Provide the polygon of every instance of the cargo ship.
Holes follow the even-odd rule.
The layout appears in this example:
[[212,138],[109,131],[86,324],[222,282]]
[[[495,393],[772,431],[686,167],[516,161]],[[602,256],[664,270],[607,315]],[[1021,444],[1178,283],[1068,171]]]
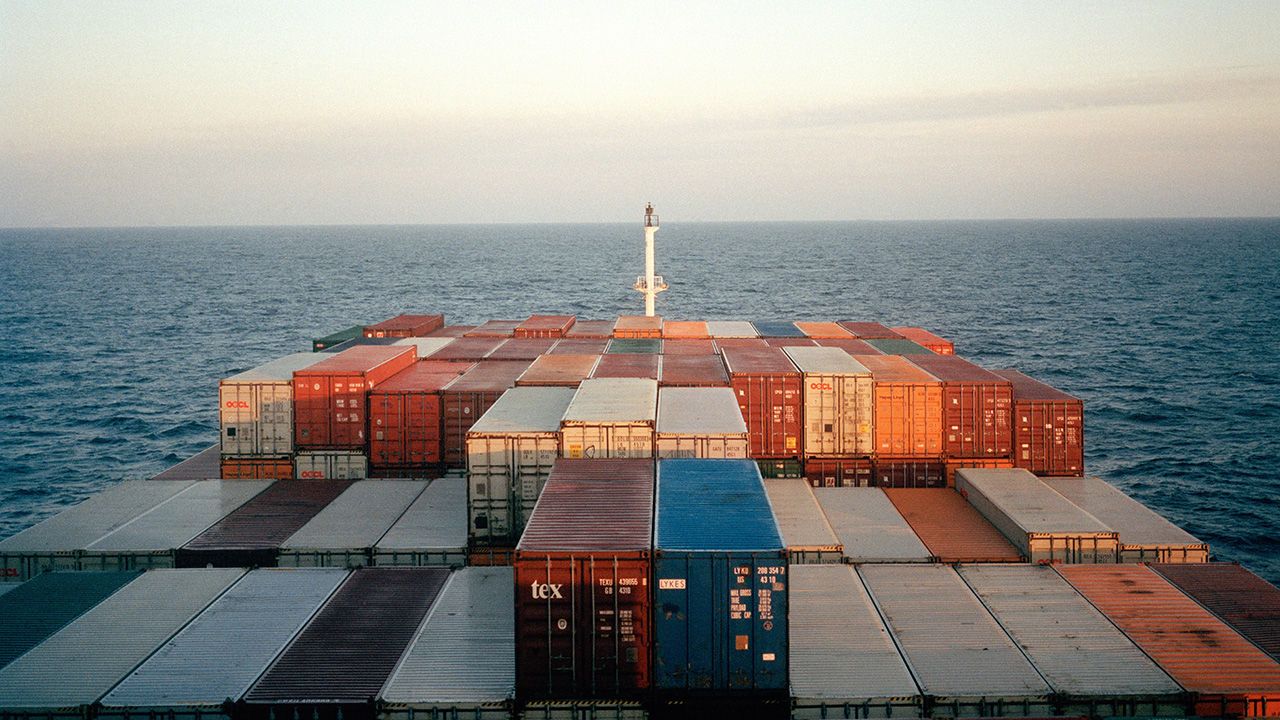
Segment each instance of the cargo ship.
[[653,269],[657,215],[645,212],[646,268],[634,285],[645,297],[647,314],[592,320],[554,313],[452,326],[440,314],[408,314],[319,337],[311,347],[220,381],[218,444],[150,479],[123,482],[0,543],[0,719],[424,720],[428,718],[895,717],[1280,717],[1280,590],[1237,564],[1215,561],[1209,546],[1085,470],[1083,402],[1013,369],[982,368],[959,355],[952,342],[923,328],[834,319],[668,319],[655,314],[655,297],[669,286]]

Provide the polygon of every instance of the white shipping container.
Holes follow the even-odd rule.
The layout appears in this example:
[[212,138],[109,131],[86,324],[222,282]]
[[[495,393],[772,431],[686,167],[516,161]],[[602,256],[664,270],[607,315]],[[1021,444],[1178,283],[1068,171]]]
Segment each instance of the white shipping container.
[[755,338],[760,335],[753,325],[747,321],[731,321],[715,320],[706,322],[708,335],[712,338]]
[[428,481],[412,480],[365,480],[354,483],[280,545],[278,564],[283,567],[361,567],[369,564],[369,551],[403,514],[428,485]]
[[460,567],[466,564],[468,545],[467,522],[467,483],[463,477],[447,477],[432,481],[413,503],[377,543],[373,551],[373,561],[376,566],[395,565]]
[[361,480],[368,478],[368,457],[362,452],[321,450],[319,451],[299,451],[295,457],[295,478],[300,479]]
[[456,338],[448,337],[412,337],[400,339],[391,344],[400,346],[405,345],[412,345],[416,347],[417,351],[417,356],[419,360],[428,359],[430,355],[437,352],[453,342]]
[[805,426],[803,444],[805,454],[811,456],[846,456],[869,455],[875,452],[873,425],[874,383],[870,371],[841,348],[796,346],[782,348],[802,373]]
[[747,428],[733,390],[726,387],[668,387],[659,390],[655,438],[657,458],[721,458],[738,459],[748,457],[748,439]]
[[963,468],[956,471],[955,488],[1031,562],[1056,561],[1067,563],[1116,563],[1118,555],[1118,536],[1114,530],[1058,493],[1026,469],[989,469]]
[[1209,545],[1205,543],[1105,481],[1096,477],[1062,477],[1058,478],[1042,478],[1044,483],[1118,533],[1120,546],[1119,562],[1200,563],[1209,560]]
[[470,533],[478,541],[486,543],[510,541],[518,538],[540,494],[560,449],[560,424],[577,390],[570,387],[518,387],[507,390],[473,425],[467,434],[466,446],[469,483],[468,513]]
[[562,456],[569,458],[652,458],[658,384],[656,380],[631,378],[596,378],[582,381],[567,409],[562,424]]
[[766,478],[764,483],[774,515],[792,564],[831,563],[841,563],[844,553],[843,546],[833,530],[816,499],[808,480],[801,478]]
[[845,561],[852,563],[882,563],[929,562],[932,558],[929,551],[889,499],[880,488],[852,487],[814,488],[813,493],[831,527],[842,545]]
[[219,413],[221,429],[221,452],[223,456],[246,457],[288,457],[293,451],[293,373],[332,356],[322,353],[301,352],[280,358],[222,380],[219,384]]

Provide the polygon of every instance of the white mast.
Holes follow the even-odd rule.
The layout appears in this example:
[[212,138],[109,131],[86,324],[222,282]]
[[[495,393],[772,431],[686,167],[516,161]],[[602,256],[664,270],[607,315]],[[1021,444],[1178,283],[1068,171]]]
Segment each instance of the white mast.
[[654,253],[655,235],[659,227],[659,218],[654,212],[653,205],[650,203],[646,205],[644,222],[645,234],[645,274],[637,278],[634,288],[645,295],[646,316],[654,317],[656,295],[660,292],[667,290],[668,286],[661,275],[655,275],[655,260]]

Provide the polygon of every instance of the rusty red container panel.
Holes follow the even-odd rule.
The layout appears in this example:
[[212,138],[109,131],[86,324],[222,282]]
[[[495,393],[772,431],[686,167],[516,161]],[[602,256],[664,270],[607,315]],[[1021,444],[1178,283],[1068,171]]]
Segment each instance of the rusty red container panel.
[[944,454],[951,457],[966,458],[993,457],[1012,457],[1012,432],[1013,390],[1008,380],[957,356],[935,355],[905,355],[909,360],[943,382],[943,428]]
[[590,377],[601,357],[599,354],[549,354],[538,357],[516,381],[516,386],[548,386],[577,387],[581,381]]
[[515,328],[513,333],[515,337],[562,338],[568,330],[572,327],[576,320],[576,316],[570,315],[532,315]]
[[770,347],[790,347],[803,346],[812,347],[818,345],[815,341],[811,339],[803,337],[770,337],[768,338],[763,338],[766,345]]
[[600,355],[605,353],[609,342],[607,338],[566,338],[559,341],[547,354],[554,355],[562,354],[579,355]]
[[939,488],[947,486],[946,468],[942,458],[898,457],[876,456],[873,462],[873,486],[888,488]]
[[[702,354],[674,355],[668,354],[663,356],[659,385],[667,387],[724,387],[730,384],[728,375],[721,357],[716,354]],[[675,341],[667,340],[668,344]]]
[[954,355],[954,345],[951,341],[941,337],[922,328],[905,326],[890,328],[906,339],[917,343],[932,352],[941,355]]
[[994,372],[1011,383],[1013,390],[1013,423],[1014,465],[1042,476],[1084,476],[1084,412],[1083,401],[1015,370],[995,370]]
[[715,342],[710,339],[666,338],[663,344],[663,355],[711,355],[718,354]]
[[456,338],[461,337],[471,330],[475,329],[475,326],[469,325],[448,325],[432,332],[428,334],[428,337],[451,337]]
[[425,360],[414,364],[372,390],[369,395],[369,465],[375,468],[424,468],[442,463],[443,416],[440,393],[443,388],[471,368],[474,363]]
[[718,338],[713,340],[718,352],[722,353],[727,348],[764,348],[769,346],[765,339],[754,337],[752,338]]
[[870,458],[861,457],[857,458],[810,458],[804,463],[805,477],[813,487],[868,487],[873,485],[873,464]]
[[815,338],[816,345],[823,347],[835,347],[843,349],[851,355],[880,355],[884,354],[882,351],[866,342],[852,337],[846,338]]
[[529,361],[499,361],[483,360],[441,390],[444,435],[442,445],[444,463],[452,468],[465,466],[465,444],[467,432],[478,418],[508,389],[515,386],[515,381],[533,364]]
[[220,478],[225,479],[294,479],[294,467],[293,460],[288,458],[267,459],[259,458],[222,458],[220,469]]
[[1151,566],[1168,581],[1274,658],[1280,661],[1280,589],[1236,563],[1164,563]]
[[424,337],[444,326],[444,318],[443,314],[425,315],[417,315],[403,314],[398,316],[364,328],[363,336],[371,338],[398,337]]
[[857,338],[866,339],[902,339],[902,335],[882,324],[877,322],[862,322],[845,320],[838,323],[841,327],[847,330]]
[[565,333],[567,338],[585,338],[596,339],[613,337],[613,332],[616,320],[579,320]]
[[299,449],[340,449],[361,450],[365,449],[367,424],[366,409],[368,391],[416,362],[416,347],[411,345],[367,346],[356,347],[337,353],[331,358],[294,372],[293,382],[295,433],[295,446]]
[[558,340],[553,338],[530,338],[513,338],[506,341],[485,357],[489,360],[532,360],[548,352],[554,347]]
[[620,338],[662,338],[663,318],[660,316],[623,315],[617,319],[613,329],[613,337]]
[[656,354],[625,353],[627,354],[606,354],[601,357],[592,374],[591,378],[639,378],[658,379],[661,356]]
[[530,698],[622,697],[638,695],[650,686],[651,609],[650,564],[653,520],[654,464],[648,460],[585,460],[557,459],[515,553],[517,672],[518,694]]
[[750,458],[776,458],[799,457],[801,450],[801,436],[803,429],[803,391],[800,373],[782,349],[764,346],[759,348],[741,347],[724,347],[723,355],[731,384],[748,428]]
[[512,337],[516,328],[523,322],[519,320],[488,320],[470,331],[464,334],[464,337],[496,337],[507,338]]

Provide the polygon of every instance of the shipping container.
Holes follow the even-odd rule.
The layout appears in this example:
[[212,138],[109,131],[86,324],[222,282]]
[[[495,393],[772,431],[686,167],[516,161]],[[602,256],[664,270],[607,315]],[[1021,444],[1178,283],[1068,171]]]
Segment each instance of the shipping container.
[[52,572],[43,574],[24,583],[0,586],[0,668],[39,644],[139,576],[137,572]]
[[790,693],[793,699],[791,717],[798,719],[924,717],[923,697],[884,623],[853,568],[847,565],[793,566],[790,594]]
[[442,390],[444,417],[444,435],[443,448],[445,464],[450,467],[465,467],[466,437],[473,423],[486,412],[503,393],[514,386],[516,381],[532,364],[528,361],[482,361]]
[[783,350],[766,348],[724,348],[723,356],[733,389],[737,397],[739,407],[748,428],[751,458],[799,458],[802,451],[801,438],[803,431],[803,390],[801,374]]
[[770,338],[762,338],[766,346],[783,348],[784,347],[817,347],[816,341],[806,337],[768,337]]
[[444,326],[444,316],[440,314],[428,314],[422,315],[402,314],[392,318],[364,328],[363,336],[372,338],[393,337],[405,338],[412,337],[423,337]]
[[823,321],[818,322],[808,321],[796,321],[795,326],[807,337],[817,339],[850,339],[854,336],[835,322]]
[[563,338],[565,334],[574,324],[577,316],[571,315],[530,315],[527,319],[515,328],[513,332],[515,337],[546,338]]
[[655,450],[657,458],[746,458],[748,448],[747,429],[740,412],[733,391],[729,388],[676,387],[659,390],[655,434]]
[[402,656],[379,696],[382,720],[420,720],[424,718],[465,718],[471,720],[505,720],[510,718],[515,691],[515,627],[512,609],[514,605],[514,581],[511,568],[464,568],[452,574],[423,625]]
[[709,339],[710,337],[706,321],[679,321],[665,320],[663,327],[663,338]]
[[708,339],[665,338],[663,342],[663,353],[665,357],[697,355],[719,355],[715,341]]
[[416,362],[416,349],[412,346],[360,346],[332,356],[321,362],[294,372],[293,381],[295,437],[295,447],[299,450],[335,449],[346,450],[364,450],[367,419],[365,413],[368,391]]
[[833,531],[807,482],[799,478],[775,478],[763,480],[765,487],[783,543],[787,550],[791,567],[800,564],[841,563],[843,558],[843,546]]
[[1280,589],[1236,563],[1176,564],[1161,563],[1150,566],[1169,582],[1274,658],[1280,659]]
[[369,477],[367,456],[362,452],[321,450],[323,451],[299,451],[295,458],[295,478],[305,480],[362,480]]
[[946,487],[955,487],[955,473],[960,469],[966,468],[985,469],[1009,469],[1014,467],[1013,461],[1006,458],[953,458],[948,457],[943,460],[945,472]]
[[701,354],[675,355],[667,354],[662,357],[661,376],[658,383],[663,387],[730,387],[729,378],[721,357],[716,354]]
[[578,320],[566,333],[566,338],[587,338],[596,339],[613,337],[613,332],[616,320]]
[[1189,708],[1183,690],[1106,618],[1048,566],[995,564],[959,566],[959,574],[1053,689],[1058,713],[1102,717],[1184,717]]
[[9,582],[22,582],[45,572],[56,570],[78,570],[79,551],[191,486],[194,481],[188,480],[176,481],[152,480],[120,483],[0,542],[0,579]]
[[1012,387],[1008,381],[957,356],[929,355],[906,356],[910,361],[941,380],[943,384],[944,453],[951,457],[971,458],[984,457],[1012,457]]
[[512,545],[519,537],[559,454],[560,444],[560,424],[576,392],[572,387],[519,387],[508,391],[473,425],[467,436],[467,465],[469,476],[467,510],[468,532],[474,543],[485,545]]
[[1081,400],[1014,370],[995,370],[996,374],[1011,382],[1013,390],[1013,437],[1015,466],[1027,469],[1039,475],[1078,476],[1084,473],[1084,408]]
[[954,343],[922,328],[905,326],[890,329],[906,339],[914,342],[924,347],[931,352],[940,355],[954,355]]
[[1023,469],[960,469],[956,474],[956,489],[1031,562],[1096,563],[1116,563],[1118,554],[1118,537],[1114,530],[1055,491],[1034,475]]
[[862,565],[856,569],[895,640],[921,690],[927,697],[926,717],[1045,717],[1054,715],[1050,700],[1051,689],[951,566],[942,565],[880,565]]
[[559,341],[547,354],[552,355],[582,355],[597,356],[603,354],[611,340],[604,338],[566,338]]
[[662,353],[664,341],[656,338],[615,338],[610,340],[605,354],[651,354],[656,355]]
[[473,367],[473,363],[432,360],[415,362],[369,392],[369,462],[373,468],[427,468],[439,466],[443,461],[443,413],[441,393],[444,387]]
[[786,553],[757,466],[751,460],[669,459],[657,462],[656,529],[654,543],[654,688],[691,697],[706,693],[783,693],[788,688],[788,568]]
[[545,386],[575,388],[584,380],[590,377],[602,356],[598,354],[551,354],[538,357],[532,363],[514,382],[517,387],[528,386]]
[[266,569],[249,572],[105,696],[97,710],[97,717],[126,719],[144,717],[193,718],[222,716],[226,710],[223,703],[240,699],[258,677],[263,672],[348,575],[347,571],[334,569],[309,571]]
[[853,358],[871,371],[874,382],[874,453],[884,456],[938,458],[943,454],[943,394],[941,381],[898,355],[857,355]]
[[467,479],[460,477],[446,477],[432,481],[413,503],[377,543],[373,549],[374,566],[398,565],[460,567],[467,563]]
[[1208,545],[1103,480],[1095,477],[1063,477],[1059,478],[1043,478],[1047,485],[1119,534],[1119,562],[1203,563],[1208,561],[1210,551]]
[[748,338],[720,338],[713,340],[713,342],[717,352],[722,353],[727,348],[742,348],[757,349],[770,347],[766,339],[757,337],[752,337]]
[[426,359],[453,343],[456,339],[447,337],[415,337],[398,339],[391,345],[398,346],[402,346],[411,345],[415,347],[417,352],[417,359],[422,360]]
[[220,470],[219,465],[221,456],[219,444],[215,444],[151,477],[150,480],[190,480],[217,479]]
[[92,705],[245,573],[239,569],[203,570],[169,570],[146,572],[0,670],[0,714],[7,718],[87,717],[88,706]]
[[845,350],[851,355],[859,356],[868,355],[879,355],[883,354],[878,349],[864,341],[851,337],[846,338],[815,338],[814,340],[817,345],[821,347],[833,347]]
[[751,322],[758,336],[765,338],[781,338],[786,337],[803,338],[807,335],[791,321],[769,320],[759,320]]
[[337,344],[362,336],[364,327],[363,325],[356,325],[322,337],[313,339],[313,352],[318,352]]
[[220,462],[220,479],[293,479],[295,475],[294,461],[290,458],[226,458]]
[[713,338],[758,338],[759,334],[751,323],[746,321],[736,321],[715,320],[707,322],[708,335]]
[[803,445],[805,457],[832,457],[869,455],[875,451],[873,427],[874,415],[873,397],[874,384],[870,371],[844,351],[836,348],[808,347],[790,347],[783,350],[802,374],[804,405],[804,432]]
[[661,355],[653,354],[606,354],[601,357],[592,374],[591,378],[643,378],[657,380],[660,374]]
[[484,359],[504,342],[502,338],[486,337],[462,337],[455,340],[448,345],[434,353],[432,360],[439,360],[476,362]]
[[873,487],[873,464],[871,458],[860,457],[856,458],[810,458],[803,463],[803,475],[812,487]]
[[345,568],[365,566],[371,564],[373,547],[427,487],[427,480],[366,480],[356,482],[283,542],[278,554],[278,565],[284,567],[332,567]]
[[650,575],[653,520],[654,466],[651,460],[558,460],[517,547],[515,559],[517,689],[522,698],[627,697],[641,693],[650,687],[651,600]]
[[468,332],[476,328],[472,325],[447,325],[428,334],[428,337],[443,337],[458,338],[462,337]]
[[661,338],[663,321],[661,316],[622,315],[618,317],[613,329],[613,338]]
[[893,504],[880,488],[838,487],[834,488],[814,488],[812,492],[830,526],[842,544],[845,561],[851,563],[898,563],[929,562],[932,558],[931,554]]
[[1280,664],[1145,565],[1120,564],[1107,566],[1058,566],[1054,568],[1181,686],[1195,695],[1194,714],[1202,716],[1280,717]]
[[893,338],[884,339],[865,339],[866,343],[872,346],[884,354],[897,356],[920,355],[931,353],[928,349],[910,340]]
[[861,339],[902,339],[901,335],[878,322],[861,322],[845,320],[838,323],[842,328],[847,330],[855,337]]
[[318,352],[326,354],[334,354],[342,352],[358,346],[388,346],[397,344],[400,338],[392,337],[373,338],[363,337],[357,337],[330,346]]
[[244,701],[265,710],[276,707],[298,717],[335,713],[342,718],[372,718],[373,703],[449,576],[447,568],[403,568],[364,568],[355,570],[245,695]]
[[176,550],[266,489],[274,481],[266,480],[209,480],[197,482],[176,495],[85,547],[80,556],[79,565],[82,570],[123,571],[174,567]]
[[553,338],[529,338],[514,338],[507,340],[488,355],[485,359],[494,360],[526,360],[531,361],[548,352],[557,344],[558,340]]
[[349,481],[307,481],[276,482],[176,551],[176,565],[187,568],[218,567],[275,567],[279,545],[351,485]]
[[979,513],[955,490],[948,488],[888,488],[883,491],[936,561],[945,563],[976,562],[1023,562],[1022,556],[998,530]]
[[472,330],[465,333],[463,337],[509,338],[513,336],[516,328],[523,322],[518,320],[500,320],[492,319],[483,323]]
[[942,488],[948,486],[946,468],[943,460],[936,458],[877,456],[872,460],[872,480],[871,485],[884,488]]
[[657,400],[657,384],[655,380],[628,378],[602,378],[583,381],[565,412],[562,424],[562,439],[561,456],[569,458],[653,458],[653,437]]
[[763,478],[805,478],[805,464],[798,460],[789,459],[761,459],[755,460]]

